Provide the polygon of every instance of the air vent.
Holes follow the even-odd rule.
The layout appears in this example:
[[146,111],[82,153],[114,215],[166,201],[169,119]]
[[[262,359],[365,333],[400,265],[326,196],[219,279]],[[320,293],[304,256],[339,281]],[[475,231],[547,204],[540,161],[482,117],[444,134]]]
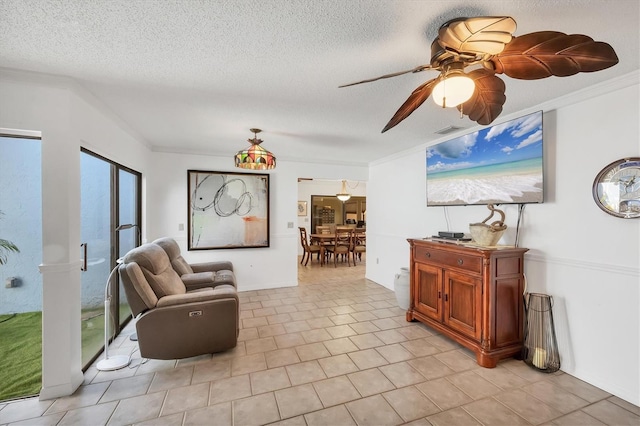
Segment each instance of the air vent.
[[444,135],[458,131],[463,129],[466,127],[462,127],[451,125],[444,128],[434,132],[434,133],[442,135]]

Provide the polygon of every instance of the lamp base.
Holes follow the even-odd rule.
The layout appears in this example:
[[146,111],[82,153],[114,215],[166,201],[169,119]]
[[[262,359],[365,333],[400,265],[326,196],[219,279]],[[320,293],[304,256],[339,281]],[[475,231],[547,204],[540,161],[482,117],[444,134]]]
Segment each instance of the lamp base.
[[97,363],[96,368],[100,371],[111,371],[119,369],[129,365],[130,361],[129,356],[123,355],[117,355],[102,360]]

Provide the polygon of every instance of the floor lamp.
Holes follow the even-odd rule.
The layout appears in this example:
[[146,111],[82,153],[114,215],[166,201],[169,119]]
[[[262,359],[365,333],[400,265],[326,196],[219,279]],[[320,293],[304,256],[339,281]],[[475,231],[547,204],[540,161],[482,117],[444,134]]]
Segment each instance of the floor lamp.
[[110,371],[122,368],[128,365],[130,361],[130,357],[127,355],[117,355],[110,357],[108,353],[109,342],[110,306],[112,297],[110,284],[114,276],[118,270],[122,262],[122,258],[117,260],[117,266],[114,267],[109,276],[105,288],[105,330],[104,359],[98,362],[96,367],[100,371]]
[[[117,227],[116,230],[117,231],[134,228],[136,228],[137,234],[136,233],[137,236],[136,247],[140,245],[141,243],[141,232],[140,227],[136,224],[124,224]],[[136,341],[138,340],[137,333],[133,333],[129,336],[131,341]]]

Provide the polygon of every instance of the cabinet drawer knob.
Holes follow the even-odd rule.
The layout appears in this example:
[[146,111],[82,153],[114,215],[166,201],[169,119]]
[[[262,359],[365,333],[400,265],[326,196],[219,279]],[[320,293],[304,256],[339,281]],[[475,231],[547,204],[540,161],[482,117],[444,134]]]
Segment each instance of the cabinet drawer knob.
[[431,258],[429,257],[431,256],[429,252],[426,252],[425,255],[427,258]]
[[457,261],[458,265],[463,265],[464,262],[463,259],[458,259]]

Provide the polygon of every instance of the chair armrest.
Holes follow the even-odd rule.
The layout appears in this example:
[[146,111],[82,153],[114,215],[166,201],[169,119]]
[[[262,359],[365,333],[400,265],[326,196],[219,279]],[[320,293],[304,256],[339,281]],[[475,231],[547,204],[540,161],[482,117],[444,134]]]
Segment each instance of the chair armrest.
[[211,271],[216,272],[222,270],[228,270],[233,271],[233,266],[231,262],[227,261],[212,261],[214,262],[209,262],[190,264],[194,272],[202,272]]
[[210,271],[206,272],[201,272],[184,274],[180,277],[188,291],[200,288],[213,287],[215,282],[215,273]]
[[230,285],[220,285],[214,288],[206,288],[182,294],[167,295],[159,299],[157,304],[157,308],[179,305],[184,305],[190,303],[222,299],[233,298],[237,300],[237,293],[234,287]]

